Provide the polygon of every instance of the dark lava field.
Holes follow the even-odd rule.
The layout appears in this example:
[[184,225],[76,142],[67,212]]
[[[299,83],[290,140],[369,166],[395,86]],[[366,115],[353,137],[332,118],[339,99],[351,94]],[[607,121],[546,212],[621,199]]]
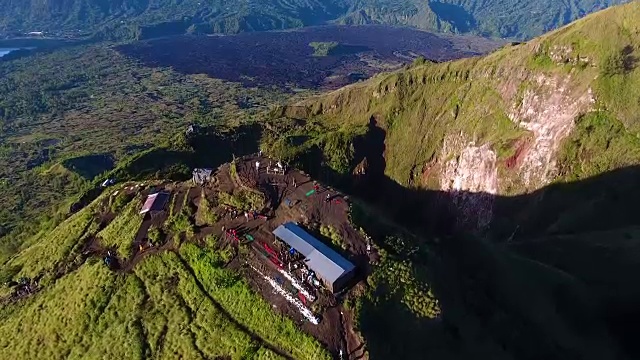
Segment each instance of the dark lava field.
[[[370,77],[378,72],[395,70],[421,56],[433,61],[444,61],[458,58],[474,56],[491,51],[502,44],[498,42],[477,37],[442,35],[406,28],[383,26],[322,26],[289,31],[257,32],[226,36],[209,36],[199,35],[166,37],[121,46],[117,49],[124,54],[134,58],[149,66],[170,67],[177,71],[188,74],[206,74],[211,77],[241,83],[245,86],[276,87],[283,89],[332,89]],[[333,42],[339,45],[327,56],[314,56],[314,48],[309,45],[313,42]]]

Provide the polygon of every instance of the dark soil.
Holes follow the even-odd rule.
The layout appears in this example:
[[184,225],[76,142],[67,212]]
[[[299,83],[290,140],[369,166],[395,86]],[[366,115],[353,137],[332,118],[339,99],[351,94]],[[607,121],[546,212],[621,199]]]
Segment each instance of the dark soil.
[[[249,155],[239,160],[236,165],[238,179],[230,179],[228,165],[219,170],[217,179],[220,189],[228,189],[238,185],[258,189],[268,198],[269,207],[265,210],[270,214],[268,219],[246,219],[241,211],[235,219],[230,216],[222,218],[218,225],[227,229],[236,228],[240,234],[249,233],[255,238],[254,248],[264,243],[276,251],[280,251],[280,243],[275,241],[271,232],[282,223],[293,221],[310,226],[314,224],[330,225],[339,231],[347,245],[347,251],[342,251],[344,255],[357,265],[360,269],[367,269],[369,260],[366,251],[366,242],[362,235],[349,224],[349,204],[342,194],[332,189],[320,186],[318,192],[308,197],[307,193],[314,189],[314,181],[304,173],[291,169],[283,176],[267,170],[268,165],[276,167],[276,161]],[[340,309],[335,298],[326,291],[318,292],[317,306],[326,309],[321,315],[322,319],[319,325],[314,325],[305,320],[295,308],[279,295],[274,293],[272,287],[259,275],[250,269],[244,272],[250,280],[250,284],[278,309],[298,322],[304,330],[318,339],[337,356],[340,349],[346,353],[349,341],[345,337],[355,334],[350,322],[345,322],[344,329],[341,325]],[[282,278],[274,264],[256,251],[249,256],[242,259],[258,269],[265,274],[274,278]],[[260,170],[256,171],[255,162],[260,161]],[[285,200],[289,200],[294,206],[288,207]],[[332,201],[326,201],[327,193]],[[355,344],[357,340],[351,339],[351,343]],[[286,289],[288,283],[283,278]]]
[[175,199],[176,200],[170,199],[169,204],[174,203],[173,213],[176,214],[180,213],[182,210],[183,205],[186,194],[186,191],[179,191],[173,194],[173,195]]
[[[194,224],[202,193],[208,198],[212,208],[220,217],[216,224],[200,224],[194,227],[195,236],[190,240],[183,234],[171,234],[165,225],[169,217],[169,202],[163,211],[146,214],[135,238],[132,255],[125,259],[118,259],[114,271],[129,272],[145,257],[164,251],[177,251],[184,241],[194,241],[201,246],[205,246],[205,237],[212,235],[218,238],[217,247],[231,246],[236,249],[234,257],[226,266],[244,274],[251,286],[273,305],[275,309],[293,319],[306,332],[315,337],[337,356],[341,349],[346,356],[348,350],[360,346],[350,321],[341,315],[342,307],[331,293],[323,289],[314,290],[318,299],[314,302],[307,301],[307,306],[316,310],[321,318],[320,324],[314,325],[308,322],[293,305],[273,290],[260,274],[246,265],[251,265],[267,276],[282,282],[283,289],[293,289],[292,285],[280,274],[274,263],[265,257],[260,250],[266,246],[277,252],[279,259],[286,262],[286,250],[281,243],[275,241],[272,231],[282,223],[294,221],[308,227],[313,234],[320,225],[330,225],[340,233],[346,244],[346,250],[338,249],[362,270],[368,268],[369,257],[366,253],[366,242],[362,235],[349,224],[349,202],[340,192],[318,185],[304,173],[289,169],[284,176],[271,171],[267,172],[267,167],[276,167],[276,161],[256,156],[247,156],[236,161],[237,175],[231,176],[229,163],[219,168],[210,184],[195,187],[187,183],[165,183],[153,189],[170,191],[175,200],[174,213],[181,212],[183,203],[191,208],[191,219]],[[262,192],[267,200],[265,208],[260,210],[260,216],[245,218],[245,209],[235,209],[223,204],[216,206],[219,191],[233,192],[240,188]],[[91,238],[84,249],[83,259],[92,256],[104,258],[108,250],[100,244],[99,239]],[[151,227],[162,228],[165,238],[161,245],[153,246],[148,239],[147,233]],[[246,233],[255,239],[253,243],[239,245],[233,238],[224,236],[223,229],[235,229],[244,241]],[[114,217],[105,201],[97,218],[105,227]],[[144,198],[151,190],[128,187],[122,191],[138,191]],[[317,193],[306,196],[317,185]],[[260,161],[260,169],[256,171],[255,162]],[[331,201],[326,201],[328,194]]]
[[[120,46],[119,50],[126,55],[133,57],[152,67],[171,67],[180,72],[191,74],[206,74],[212,77],[244,84],[249,87],[256,86],[290,88],[337,88],[369,77],[382,71],[388,71],[408,63],[419,56],[436,61],[443,61],[472,56],[495,49],[499,44],[494,41],[471,37],[443,36],[413,29],[382,26],[322,26],[282,32],[255,32],[229,36],[175,36]],[[313,56],[314,50],[309,44],[313,42],[339,42],[338,50],[325,57]],[[177,48],[181,51],[171,51]]]

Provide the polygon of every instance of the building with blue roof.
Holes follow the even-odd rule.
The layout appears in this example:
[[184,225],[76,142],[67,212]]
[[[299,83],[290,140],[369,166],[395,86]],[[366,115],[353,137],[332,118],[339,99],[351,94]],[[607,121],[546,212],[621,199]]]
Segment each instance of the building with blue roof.
[[345,286],[348,281],[352,279],[355,272],[355,266],[349,261],[325,244],[308,233],[294,222],[289,222],[281,225],[273,231],[273,234],[305,257],[305,262],[309,269],[314,271],[316,275],[325,285],[330,290],[335,293],[341,290]]

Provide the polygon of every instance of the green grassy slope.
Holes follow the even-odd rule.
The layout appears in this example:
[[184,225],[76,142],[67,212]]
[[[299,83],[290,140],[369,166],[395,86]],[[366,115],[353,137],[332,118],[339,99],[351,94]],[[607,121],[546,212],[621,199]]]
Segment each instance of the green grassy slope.
[[[124,257],[129,257],[132,249],[127,248],[136,234],[129,231],[120,231],[114,236],[107,236],[119,224],[139,224],[141,217],[136,211],[122,211],[105,230],[99,232],[96,215],[107,195],[103,195],[51,232],[41,234],[32,239],[30,247],[17,255],[2,267],[4,277],[38,279],[38,293],[18,301],[4,303],[0,311],[1,357],[21,359],[84,357],[93,358],[112,357],[132,359],[143,358],[187,358],[280,359],[278,352],[297,359],[329,359],[328,354],[319,343],[299,330],[291,320],[273,312],[271,305],[254,292],[244,280],[231,270],[225,268],[220,253],[213,249],[204,249],[188,243],[175,251],[167,251],[144,258],[131,273],[119,273],[109,270],[98,257],[84,257],[84,246],[96,235],[103,244],[118,248]],[[133,199],[127,207],[139,209],[141,199]],[[0,296],[8,297],[8,289],[3,286]]]
[[[112,169],[115,164],[131,155],[164,142],[191,123],[211,124],[216,123],[235,125],[240,120],[249,120],[272,104],[284,100],[284,95],[273,89],[251,89],[199,75],[183,75],[169,69],[144,67],[106,45],[70,47],[6,62],[0,62],[0,198],[4,200],[0,212],[0,254],[12,253],[28,235],[32,235],[32,221],[38,220],[53,226],[66,216],[74,199],[69,198],[91,188],[93,178]],[[250,106],[241,105],[249,101]]]
[[79,29],[91,32],[97,31],[100,37],[129,39],[186,32],[229,33],[287,28],[322,24],[331,21],[347,24],[384,24],[410,26],[431,30],[450,32],[471,32],[491,36],[529,38],[558,27],[589,13],[611,5],[622,3],[626,0],[574,0],[563,2],[548,0],[532,2],[516,0],[493,0],[489,1],[467,0],[422,1],[414,0],[332,0],[328,1],[310,0],[285,1],[281,0],[234,2],[230,3],[218,0],[204,3],[197,0],[176,1],[162,0],[151,4],[147,1],[135,0],[111,0],[98,3],[85,0],[77,0],[62,2],[50,0],[44,1],[33,0],[18,2],[3,0],[0,5],[5,10],[0,17],[0,29],[29,31],[74,32]]
[[[361,140],[372,131],[368,126],[373,116],[384,133],[385,175],[403,186],[403,202],[439,186],[437,171],[423,171],[425,164],[437,164],[447,136],[462,134],[465,141],[488,147],[496,152],[501,194],[550,199],[541,211],[528,214],[543,224],[534,239],[518,236],[517,241],[500,247],[468,236],[416,236],[384,219],[387,209],[357,205],[352,208],[352,221],[370,235],[381,256],[366,284],[355,289],[344,302],[356,316],[356,325],[365,340],[370,359],[404,358],[579,359],[625,358],[617,338],[607,312],[623,300],[637,300],[633,279],[624,271],[636,267],[637,228],[629,227],[597,233],[581,214],[597,206],[601,215],[616,205],[602,185],[619,188],[615,198],[636,199],[635,176],[625,182],[605,177],[589,194],[579,190],[575,198],[568,196],[570,186],[579,187],[597,174],[640,163],[637,106],[640,72],[635,64],[640,44],[640,4],[636,3],[601,12],[526,44],[504,48],[488,56],[442,64],[419,63],[401,72],[383,75],[312,100],[278,110],[263,139],[264,150],[280,158],[308,165],[320,157],[327,178],[350,174],[362,153]],[[279,359],[273,348],[301,360],[330,358],[317,342],[298,330],[290,320],[275,314],[238,274],[223,268],[223,255],[212,248],[185,243],[179,248],[144,258],[131,273],[112,273],[96,258],[84,259],[83,245],[97,234],[124,255],[131,251],[133,230],[140,220],[133,209],[142,201],[135,198],[117,205],[123,210],[107,228],[100,230],[95,213],[104,198],[99,198],[55,228],[43,230],[23,240],[23,248],[0,267],[1,279],[38,278],[38,293],[0,308],[0,353],[2,358],[114,357],[119,358],[208,358]],[[586,113],[570,120],[576,123],[555,154],[559,166],[554,185],[531,195],[507,161],[518,152],[516,144],[533,136],[508,117],[516,110],[538,98],[546,105],[552,89],[566,95],[553,109],[573,106],[573,99],[591,91],[595,100]],[[178,140],[176,145],[150,149],[122,162],[114,171],[121,178],[161,177],[160,166],[184,170],[186,157],[195,155]],[[417,224],[407,220],[405,224],[420,233],[426,221],[420,217]],[[70,171],[60,164],[41,170],[64,174]],[[555,228],[572,234],[551,237],[544,231]],[[5,123],[18,125],[30,115],[18,115]],[[501,196],[501,201],[521,205],[517,196]],[[634,320],[624,311],[611,315]],[[179,87],[170,93],[177,97],[184,88]],[[3,285],[0,294],[3,298],[10,292]],[[613,288],[618,296],[602,296]],[[153,79],[173,74],[148,74]],[[109,141],[96,145],[110,150]],[[386,193],[385,204],[395,202]],[[117,136],[118,132],[109,130],[106,136]],[[596,272],[600,263],[606,274]],[[458,156],[452,152],[443,161]]]
[[[417,64],[406,70],[380,75],[370,80],[283,109],[275,114],[309,120],[304,128],[292,126],[289,138],[307,136],[307,143],[291,145],[285,140],[275,140],[265,146],[281,156],[292,157],[286,153],[311,146],[319,134],[330,132],[347,134],[347,144],[365,131],[372,117],[386,132],[385,150],[386,174],[401,185],[438,190],[440,185],[424,169],[438,160],[448,161],[442,154],[444,138],[459,135],[476,146],[487,144],[497,154],[498,174],[504,179],[499,188],[500,194],[519,194],[528,188],[516,181],[520,175],[506,161],[518,151],[519,141],[526,141],[534,134],[509,117],[515,111],[531,105],[523,104],[525,94],[533,103],[542,106],[530,108],[535,112],[550,106],[567,107],[590,93],[596,103],[577,107],[573,122],[577,122],[573,135],[564,140],[557,156],[561,170],[556,180],[585,178],[601,172],[640,163],[636,138],[640,128],[638,97],[640,90],[640,72],[636,63],[638,58],[640,5],[633,3],[600,12],[549,34],[520,45],[506,47],[484,57],[437,64]],[[552,96],[561,92],[565,94],[556,105],[552,100]],[[279,120],[275,124],[285,129],[287,123]],[[321,133],[314,126],[325,127]],[[577,116],[590,111],[584,118]]]

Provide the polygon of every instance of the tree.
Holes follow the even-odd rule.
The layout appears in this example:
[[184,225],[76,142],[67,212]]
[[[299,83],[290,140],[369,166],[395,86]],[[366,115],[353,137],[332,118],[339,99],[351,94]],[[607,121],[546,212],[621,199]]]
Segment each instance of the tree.
[[424,56],[420,56],[415,59],[414,60],[412,64],[413,66],[417,66],[424,65],[427,61]]
[[605,59],[602,65],[601,71],[603,76],[611,76],[620,75],[624,74],[625,70],[625,56],[622,51],[617,51],[608,55]]
[[154,227],[148,230],[147,237],[151,243],[155,245],[159,245],[162,241],[163,235],[160,229]]

